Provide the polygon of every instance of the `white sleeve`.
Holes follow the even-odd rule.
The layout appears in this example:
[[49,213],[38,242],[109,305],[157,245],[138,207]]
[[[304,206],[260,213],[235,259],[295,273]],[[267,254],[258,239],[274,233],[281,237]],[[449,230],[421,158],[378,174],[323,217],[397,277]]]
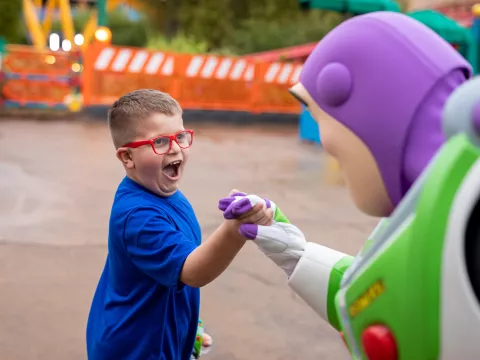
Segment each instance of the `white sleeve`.
[[340,282],[344,272],[352,262],[353,257],[343,253],[315,243],[308,242],[302,255],[289,280],[289,286],[319,315],[326,321],[336,327],[332,321],[336,322],[333,318],[337,318],[333,300],[340,287]]

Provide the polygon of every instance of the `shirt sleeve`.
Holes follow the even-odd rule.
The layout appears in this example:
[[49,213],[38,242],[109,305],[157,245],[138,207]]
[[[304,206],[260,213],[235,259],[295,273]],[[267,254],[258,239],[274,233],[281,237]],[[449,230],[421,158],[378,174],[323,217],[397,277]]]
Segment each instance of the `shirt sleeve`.
[[156,210],[140,208],[135,210],[130,213],[127,219],[125,228],[124,241],[125,248],[133,262],[138,268],[162,285],[172,288],[180,289],[183,285],[180,281],[180,276],[183,265],[189,254],[197,247],[193,240],[188,239],[183,233],[177,230],[169,221],[166,216]]

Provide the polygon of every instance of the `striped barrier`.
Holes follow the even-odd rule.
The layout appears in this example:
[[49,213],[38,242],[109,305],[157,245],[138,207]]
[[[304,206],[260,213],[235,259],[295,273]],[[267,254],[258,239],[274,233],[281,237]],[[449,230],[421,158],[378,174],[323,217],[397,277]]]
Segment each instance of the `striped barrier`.
[[297,81],[301,70],[301,64],[280,63],[257,63],[243,58],[211,55],[196,55],[176,54],[142,49],[100,45],[96,44],[88,48],[85,58],[83,97],[86,105],[109,105],[122,95],[139,88],[152,88],[167,92],[179,100],[183,108],[188,109],[279,113],[300,113],[300,104],[290,96],[287,90]]
[[298,81],[302,66],[301,64],[287,63],[276,63],[267,64],[263,63],[258,65],[258,86],[256,90],[257,94],[255,101],[255,106],[257,110],[262,112],[293,113],[300,113],[300,106],[298,101],[289,94],[288,89]]
[[173,81],[176,57],[162,52],[131,48],[103,47],[92,45],[87,51],[87,55],[85,59],[83,97],[86,105],[108,105],[124,94],[139,88],[152,88],[171,93],[175,87]]
[[187,109],[201,109],[235,111],[248,111],[252,93],[254,90],[255,65],[243,59],[230,57],[197,55],[195,56],[184,56],[179,63],[180,67],[181,75],[179,90],[176,94],[183,107]]

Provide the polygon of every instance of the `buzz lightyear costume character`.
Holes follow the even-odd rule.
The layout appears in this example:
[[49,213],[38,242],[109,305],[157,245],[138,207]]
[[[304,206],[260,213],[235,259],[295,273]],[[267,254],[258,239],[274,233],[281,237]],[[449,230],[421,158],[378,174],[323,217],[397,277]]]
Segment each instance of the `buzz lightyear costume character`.
[[[393,207],[391,212],[384,206],[377,213],[386,216],[355,258],[318,244],[306,242],[303,234],[283,217],[275,216],[275,223],[269,227],[246,224],[239,231],[251,240],[272,260],[287,273],[291,288],[326,321],[343,333],[353,358],[375,360],[457,359],[472,360],[480,358],[480,206],[480,136],[480,79],[467,80],[471,74],[469,65],[447,44],[429,29],[404,15],[380,12],[356,17],[340,25],[322,40],[307,61],[300,79],[307,105],[319,107],[358,138],[368,149]],[[226,218],[239,216],[261,200],[275,209],[275,215],[282,214],[272,201],[263,200],[254,195],[236,194],[221,201],[219,205]],[[352,195],[361,209],[354,184],[348,182],[356,176],[343,152],[355,158],[356,154],[337,147],[333,136],[328,146],[339,160]],[[371,200],[380,202],[381,195]]]

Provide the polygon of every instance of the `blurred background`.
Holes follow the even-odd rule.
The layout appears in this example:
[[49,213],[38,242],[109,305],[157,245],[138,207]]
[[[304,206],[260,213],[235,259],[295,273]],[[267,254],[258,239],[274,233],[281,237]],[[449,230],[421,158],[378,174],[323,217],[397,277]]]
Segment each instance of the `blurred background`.
[[[433,29],[463,55],[475,70],[479,69],[480,7],[473,1],[307,0],[0,0],[0,360],[66,360],[85,359],[85,327],[91,300],[105,261],[109,213],[116,187],[124,175],[121,165],[116,159],[106,124],[106,111],[116,98],[137,88],[153,88],[171,93],[183,105],[186,124],[197,132],[182,189],[195,207],[206,239],[223,220],[216,202],[234,188],[272,198],[309,239],[354,255],[377,222],[357,212],[342,185],[337,164],[323,153],[319,128],[307,112],[286,91],[298,80],[302,65],[318,41],[335,26],[353,16],[380,10],[404,12]],[[202,290],[202,317],[215,345],[206,359],[282,360],[301,359],[340,360],[349,356],[338,334],[326,325],[288,289],[284,275],[251,244],[247,244],[228,270],[220,278]]]

